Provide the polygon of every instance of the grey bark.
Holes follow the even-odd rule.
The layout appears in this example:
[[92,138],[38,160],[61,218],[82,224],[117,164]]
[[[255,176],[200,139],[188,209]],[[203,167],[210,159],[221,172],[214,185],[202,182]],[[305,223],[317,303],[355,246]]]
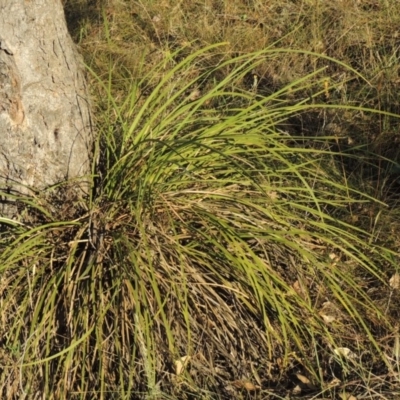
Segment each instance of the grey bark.
[[29,192],[28,186],[39,190],[66,179],[90,174],[90,152],[93,140],[90,119],[90,106],[83,73],[82,63],[67,29],[63,8],[60,0],[0,0],[0,190],[15,190],[25,193]]

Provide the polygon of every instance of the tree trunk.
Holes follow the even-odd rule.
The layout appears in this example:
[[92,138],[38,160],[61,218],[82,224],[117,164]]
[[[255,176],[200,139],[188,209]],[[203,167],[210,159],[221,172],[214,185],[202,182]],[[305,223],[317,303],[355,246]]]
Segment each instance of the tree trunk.
[[[63,8],[60,0],[0,0],[0,190],[29,193],[28,186],[39,190],[66,179],[90,174],[90,153],[93,141],[90,117],[90,109],[81,60],[69,35],[66,25]],[[6,209],[3,205],[3,211],[0,215],[6,213]]]

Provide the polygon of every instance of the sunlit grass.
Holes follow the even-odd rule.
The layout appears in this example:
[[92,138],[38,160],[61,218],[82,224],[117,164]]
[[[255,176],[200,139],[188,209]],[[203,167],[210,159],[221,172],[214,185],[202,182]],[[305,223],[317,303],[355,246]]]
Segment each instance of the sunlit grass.
[[[2,337],[3,368],[0,384],[16,398],[41,392],[48,398],[158,398],[169,395],[178,398],[236,395],[231,390],[246,389],[244,379],[267,396],[272,386],[287,385],[294,373],[308,377],[315,390],[335,391],[332,381],[356,377],[366,384],[367,377],[376,370],[385,374],[396,369],[388,358],[387,337],[396,338],[397,293],[388,280],[397,272],[395,253],[377,244],[375,236],[356,224],[358,212],[382,210],[385,206],[352,184],[343,172],[343,162],[350,157],[331,148],[337,138],[328,136],[310,137],[287,133],[285,122],[308,111],[332,107],[314,100],[324,92],[325,69],[316,70],[268,95],[260,94],[257,87],[242,84],[255,69],[277,55],[270,49],[232,58],[219,57],[220,62],[212,66],[211,60],[225,53],[225,44],[211,46],[182,56],[180,51],[168,53],[164,60],[137,78],[126,72],[124,95],[113,87],[116,82],[112,63],[107,79],[92,73],[103,96],[98,104],[100,125],[93,172],[93,192],[83,201],[65,184],[32,198],[21,198],[19,206],[27,215],[18,222],[1,220],[10,227],[0,238]],[[349,349],[348,358],[338,355],[338,349]],[[346,112],[360,112],[361,108],[348,106]],[[303,57],[316,57],[305,51]],[[348,74],[358,74],[348,67]]]

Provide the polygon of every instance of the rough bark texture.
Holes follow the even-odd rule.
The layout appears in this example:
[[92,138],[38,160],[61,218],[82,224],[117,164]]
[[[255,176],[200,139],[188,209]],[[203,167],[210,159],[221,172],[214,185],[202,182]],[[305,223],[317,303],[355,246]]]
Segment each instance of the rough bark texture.
[[0,0],[0,190],[16,190],[24,192],[28,191],[23,185],[41,189],[66,179],[88,174],[90,170],[90,153],[92,142],[89,105],[81,60],[67,30],[63,8],[60,0]]

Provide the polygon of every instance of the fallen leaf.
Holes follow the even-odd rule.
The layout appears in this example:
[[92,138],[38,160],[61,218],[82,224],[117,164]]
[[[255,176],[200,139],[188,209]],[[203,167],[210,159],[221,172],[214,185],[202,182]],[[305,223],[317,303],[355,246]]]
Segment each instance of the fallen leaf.
[[304,290],[299,281],[300,280],[296,280],[292,285],[292,287],[294,290],[300,297],[305,298],[305,294]]
[[354,215],[354,213],[351,217],[351,221],[354,223],[355,223],[359,221],[359,217],[358,215]]
[[395,273],[390,279],[389,281],[389,285],[395,290],[400,288],[400,275],[399,273]]
[[306,377],[305,376],[300,374],[296,374],[296,376],[302,383],[307,385],[310,384],[310,380]]
[[355,355],[349,348],[341,347],[339,348],[334,349],[334,352],[337,356],[342,357],[349,359],[355,358]]
[[297,379],[302,383],[303,388],[312,389],[312,390],[316,389],[316,388],[306,376],[300,374],[296,374]]
[[189,94],[188,99],[191,101],[193,101],[199,98],[200,98],[201,94],[200,90],[199,89],[195,89]]
[[337,378],[335,378],[331,380],[327,385],[328,389],[329,388],[335,387],[341,384],[343,382]]
[[333,303],[328,301],[327,301],[322,304],[322,308],[319,312],[319,314],[323,319],[326,324],[332,323],[333,321],[337,320],[337,309]]
[[279,199],[280,199],[278,192],[274,191],[270,191],[268,192],[267,193],[268,197],[273,201],[275,201]]
[[335,261],[339,259],[339,258],[335,253],[331,253],[330,252],[329,257],[332,261]]
[[326,324],[332,323],[336,318],[333,316],[322,314],[320,312],[320,315],[323,319]]
[[174,362],[175,366],[175,372],[178,377],[183,371],[187,365],[190,360],[191,357],[189,356],[184,356]]
[[302,390],[300,386],[298,385],[292,390],[292,394],[296,396],[297,395],[301,394]]
[[237,388],[241,389],[245,389],[248,391],[254,391],[258,389],[260,389],[260,387],[255,385],[251,382],[247,380],[237,380],[230,383]]
[[353,396],[352,394],[347,392],[344,392],[339,395],[339,397],[343,400],[357,400],[357,397]]

